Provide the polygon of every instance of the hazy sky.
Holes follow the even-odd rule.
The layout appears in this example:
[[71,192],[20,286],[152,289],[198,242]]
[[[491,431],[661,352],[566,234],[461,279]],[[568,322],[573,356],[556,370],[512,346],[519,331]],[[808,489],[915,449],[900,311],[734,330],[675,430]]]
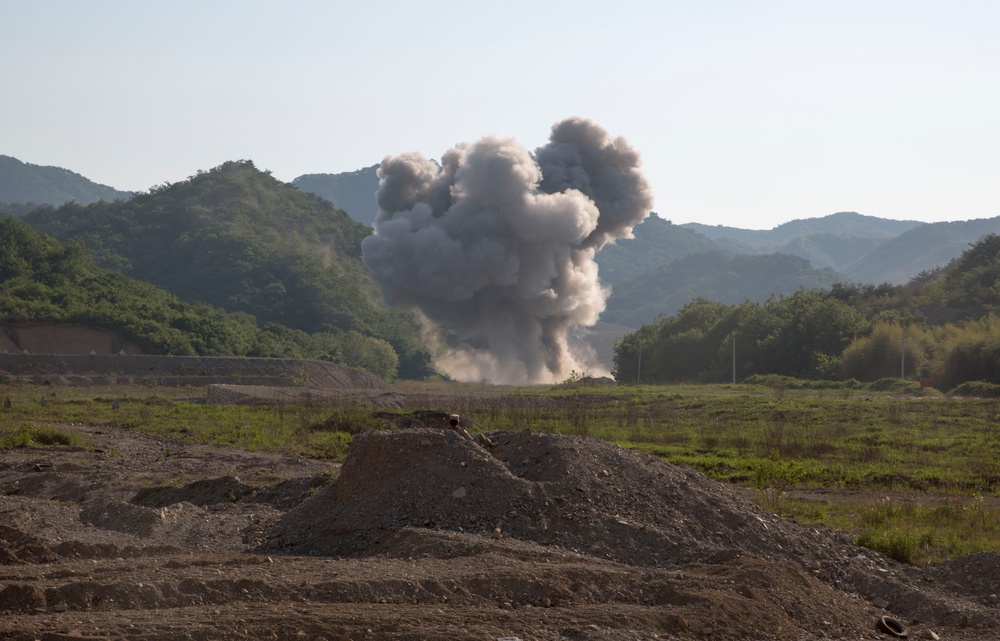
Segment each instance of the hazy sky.
[[655,211],[672,220],[766,229],[789,220],[849,211],[888,218],[934,221],[1000,216],[1000,3],[994,0],[668,1],[395,2],[176,0],[165,2],[90,0],[0,0],[0,89],[0,152],[30,163],[66,167],[100,183],[131,191],[176,181],[232,159],[249,159],[286,182],[304,173],[335,173],[377,164],[385,156],[415,150],[435,159],[455,143],[494,134],[514,137],[531,149],[544,144],[552,124],[574,114],[590,118],[639,149],[656,198]]

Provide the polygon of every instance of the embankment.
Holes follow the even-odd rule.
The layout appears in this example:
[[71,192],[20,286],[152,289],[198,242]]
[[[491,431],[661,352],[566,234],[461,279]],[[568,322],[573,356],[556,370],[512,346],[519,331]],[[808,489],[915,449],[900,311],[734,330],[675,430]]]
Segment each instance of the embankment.
[[359,390],[382,391],[392,389],[384,381],[367,372],[324,361],[271,358],[204,357],[182,356],[112,355],[101,354],[89,355],[0,354],[0,381],[10,383],[56,384],[67,385],[101,385],[134,384],[173,386],[202,386],[214,384],[289,387],[316,389]]

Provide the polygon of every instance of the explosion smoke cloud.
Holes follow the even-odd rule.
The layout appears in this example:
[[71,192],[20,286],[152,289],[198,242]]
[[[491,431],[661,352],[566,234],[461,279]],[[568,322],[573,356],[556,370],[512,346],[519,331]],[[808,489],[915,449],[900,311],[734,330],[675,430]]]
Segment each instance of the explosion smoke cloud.
[[532,153],[512,139],[490,136],[471,144],[459,144],[445,153],[440,165],[414,152],[384,159],[379,170],[378,212],[374,234],[362,242],[363,258],[388,305],[417,308],[447,331],[450,352],[437,365],[456,379],[522,383],[563,381],[572,370],[583,371],[589,365],[568,339],[572,329],[595,325],[610,291],[601,285],[594,256],[608,241],[631,236],[632,228],[649,214],[653,202],[650,187],[640,171],[640,155],[622,138],[613,138],[602,128],[587,119],[570,118],[553,126],[549,142]]

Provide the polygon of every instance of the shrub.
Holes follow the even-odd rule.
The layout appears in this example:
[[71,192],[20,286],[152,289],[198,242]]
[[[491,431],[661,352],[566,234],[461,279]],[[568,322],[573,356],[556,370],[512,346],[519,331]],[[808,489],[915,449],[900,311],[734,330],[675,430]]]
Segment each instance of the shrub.
[[961,384],[950,392],[955,396],[989,398],[1000,398],[1000,384],[992,383],[984,381],[971,381]]

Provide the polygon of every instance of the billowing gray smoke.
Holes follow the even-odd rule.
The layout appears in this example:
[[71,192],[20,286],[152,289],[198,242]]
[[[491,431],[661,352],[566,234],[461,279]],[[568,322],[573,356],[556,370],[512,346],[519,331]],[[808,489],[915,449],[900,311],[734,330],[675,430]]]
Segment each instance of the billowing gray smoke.
[[517,383],[563,381],[572,370],[583,371],[590,365],[568,339],[571,330],[596,324],[609,292],[600,284],[594,254],[610,240],[631,236],[632,227],[647,216],[652,206],[651,188],[639,170],[640,157],[623,138],[614,138],[591,121],[574,117],[554,125],[549,143],[531,153],[512,139],[490,136],[472,144],[460,144],[444,154],[440,165],[414,152],[384,159],[379,170],[378,211],[374,234],[362,242],[363,258],[389,305],[417,308],[447,331],[449,351],[437,366],[457,379]]

